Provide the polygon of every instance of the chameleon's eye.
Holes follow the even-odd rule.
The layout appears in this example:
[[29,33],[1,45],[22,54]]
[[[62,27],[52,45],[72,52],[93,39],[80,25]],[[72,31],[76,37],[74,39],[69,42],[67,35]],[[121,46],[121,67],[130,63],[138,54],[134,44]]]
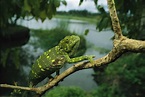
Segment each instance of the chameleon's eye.
[[65,39],[67,40],[64,42],[69,43],[69,39]]

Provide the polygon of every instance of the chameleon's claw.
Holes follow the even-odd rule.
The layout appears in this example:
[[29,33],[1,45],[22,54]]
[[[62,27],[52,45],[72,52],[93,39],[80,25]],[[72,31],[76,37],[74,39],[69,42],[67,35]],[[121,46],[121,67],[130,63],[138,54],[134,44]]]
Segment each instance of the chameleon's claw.
[[58,76],[57,74],[54,78],[54,79],[58,77]]
[[93,64],[94,62],[93,58],[95,58],[95,55],[92,55],[88,56],[88,60],[91,61],[89,62]]
[[48,82],[50,82],[54,79],[52,78],[48,80],[50,81]]
[[49,77],[48,75],[49,81],[50,83],[54,78],[54,77],[50,75]]

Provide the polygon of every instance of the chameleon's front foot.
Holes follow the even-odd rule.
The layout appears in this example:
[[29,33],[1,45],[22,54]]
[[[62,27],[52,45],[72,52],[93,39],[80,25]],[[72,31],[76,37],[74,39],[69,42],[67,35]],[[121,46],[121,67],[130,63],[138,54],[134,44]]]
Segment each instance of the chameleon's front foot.
[[94,62],[93,58],[95,58],[95,55],[86,55],[87,58],[90,62],[91,63],[93,64]]

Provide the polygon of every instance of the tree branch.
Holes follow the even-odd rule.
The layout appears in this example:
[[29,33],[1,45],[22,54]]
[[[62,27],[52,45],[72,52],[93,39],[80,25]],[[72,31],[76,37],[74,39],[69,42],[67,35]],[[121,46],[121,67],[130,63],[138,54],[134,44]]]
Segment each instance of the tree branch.
[[107,0],[109,10],[111,19],[114,32],[115,36],[115,39],[120,39],[122,37],[122,33],[119,21],[116,11],[115,4],[114,0]]
[[0,84],[0,87],[7,88],[15,89],[19,89],[23,90],[32,91],[36,92],[38,90],[36,88],[32,88],[28,87],[18,86],[5,84]]
[[42,86],[34,88],[25,87],[10,85],[4,84],[0,84],[0,87],[9,88],[17,89],[21,89],[29,91],[33,91],[40,95],[41,95],[45,92],[53,87],[59,82],[61,81],[66,77],[75,72],[79,70],[90,68],[96,67],[97,66],[106,65],[112,62],[113,62],[123,54],[129,51],[134,52],[136,52],[145,53],[145,41],[143,41],[131,39],[128,38],[123,36],[122,33],[119,22],[118,18],[116,13],[115,4],[113,0],[107,0],[108,2],[109,9],[112,22],[112,25],[114,30],[115,38],[113,42],[114,45],[113,46],[112,50],[105,56],[101,58],[95,60],[94,63],[85,62],[81,62],[74,65],[56,77],[50,81],[46,84]]

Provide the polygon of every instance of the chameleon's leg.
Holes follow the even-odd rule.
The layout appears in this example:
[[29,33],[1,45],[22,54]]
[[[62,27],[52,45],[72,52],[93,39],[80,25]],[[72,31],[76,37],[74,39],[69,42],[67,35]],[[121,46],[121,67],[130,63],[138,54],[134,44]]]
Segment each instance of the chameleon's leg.
[[[60,75],[60,70],[57,70],[56,72],[56,76],[54,77],[58,77],[59,73]],[[61,81],[63,81],[62,79]]]
[[61,73],[60,72],[58,69],[56,72],[56,76],[57,76]]
[[[60,73],[59,69],[58,71],[57,69],[55,78],[57,78]],[[58,86],[58,82],[57,84],[54,86]]]
[[49,79],[53,79],[54,77],[50,75],[48,77]]
[[86,56],[74,57],[76,58],[71,58],[68,56],[66,56],[67,62],[68,62],[72,63],[81,61],[85,60],[89,60],[92,64],[93,62],[93,58],[96,56],[92,55],[84,55]]
[[[50,82],[55,78],[53,76],[49,75],[48,78],[49,78],[49,82]],[[59,74],[59,69],[58,71],[57,69],[55,79]]]
[[49,82],[50,82],[55,78],[53,76],[49,75],[48,78],[49,78]]

